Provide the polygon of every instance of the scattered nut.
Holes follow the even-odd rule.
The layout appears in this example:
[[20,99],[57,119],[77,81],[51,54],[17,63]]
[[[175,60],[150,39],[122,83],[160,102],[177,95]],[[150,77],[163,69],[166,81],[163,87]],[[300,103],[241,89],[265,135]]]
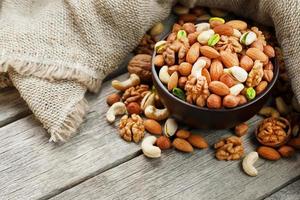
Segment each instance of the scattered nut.
[[161,109],[159,109],[153,106],[154,105],[150,105],[145,108],[144,113],[147,118],[153,119],[159,121],[166,119],[169,115],[169,110],[168,112],[167,108]]
[[249,128],[247,124],[245,123],[240,123],[242,124],[238,124],[235,128],[235,134],[240,137],[245,135],[246,134],[247,134]]
[[188,141],[193,147],[201,149],[208,148],[208,146],[209,146],[207,142],[204,138],[199,135],[191,134],[193,135],[190,135],[187,139]]
[[278,151],[281,155],[283,157],[292,157],[295,153],[295,152],[294,148],[290,146],[284,145],[285,146],[281,146],[278,150]]
[[117,102],[113,104],[109,109],[106,114],[107,121],[111,123],[115,121],[116,114],[117,115],[121,115],[125,114],[127,109],[126,108],[125,104],[121,102]]
[[264,146],[260,146],[257,150],[258,153],[260,157],[265,158],[265,159],[275,161],[280,159],[281,157],[278,151],[277,151],[273,148]]
[[130,102],[126,107],[128,114],[140,114],[141,110],[140,105],[138,103],[134,102]]
[[178,127],[177,123],[176,122],[173,118],[168,118],[165,123],[164,128],[164,133],[167,137],[171,137],[175,134]]
[[173,145],[177,150],[188,153],[193,152],[193,148],[191,144],[185,140],[181,138],[175,138],[172,144],[173,144]]
[[176,137],[184,139],[187,139],[191,134],[189,131],[182,129],[178,130],[176,133]]
[[260,110],[258,114],[259,114],[266,117],[271,117],[276,118],[280,116],[279,112],[275,109],[276,108],[265,106],[267,107],[264,107]]
[[123,116],[120,121],[119,128],[120,136],[125,140],[129,142],[133,141],[132,140],[136,143],[138,143],[144,136],[144,132],[145,128],[144,127],[142,118],[138,115],[136,114],[132,114],[130,118],[126,115]]
[[138,75],[134,74],[130,74],[130,75],[129,79],[125,80],[126,81],[121,82],[117,80],[113,80],[112,83],[112,87],[118,90],[123,91],[124,91],[129,88],[137,85],[140,83],[140,79]]
[[276,107],[280,114],[283,115],[287,115],[289,112],[290,111],[287,105],[284,101],[282,97],[278,97],[276,98],[275,99]]
[[[139,55],[134,56],[130,61],[127,68],[129,73],[138,75],[140,79],[144,81],[148,81],[152,80],[151,65],[152,56],[145,54],[137,54]],[[162,55],[157,55],[156,58],[158,58]],[[163,63],[159,63],[161,67],[163,64]],[[161,62],[164,60],[160,61]],[[157,62],[156,64],[158,64]]]
[[156,141],[156,145],[162,150],[170,149],[172,146],[171,142],[169,138],[165,136],[160,136]]
[[250,152],[248,155],[247,154],[243,160],[242,164],[244,172],[250,176],[257,176],[258,172],[256,168],[254,167],[254,163],[256,162],[259,157],[257,152]]
[[164,29],[164,25],[160,22],[156,24],[151,28],[150,33],[150,35],[154,36],[158,35],[162,33]]
[[147,131],[152,134],[159,135],[163,134],[162,133],[162,128],[160,124],[156,121],[152,119],[148,119],[144,120],[144,126]]
[[147,136],[142,142],[141,147],[144,154],[146,156],[150,158],[157,158],[161,156],[161,149],[158,147],[152,145],[155,144],[156,140],[157,140],[155,136]]
[[110,106],[114,104],[115,103],[120,101],[121,97],[119,94],[115,93],[114,93],[110,95],[109,95],[106,100],[107,104]]
[[296,137],[298,138],[292,138],[288,143],[288,145],[294,147],[294,148],[299,150],[300,148],[300,137]]
[[241,139],[240,138],[235,136],[232,136],[221,140],[214,145],[214,147],[216,150],[216,156],[218,160],[238,160],[243,156],[244,152],[244,150]]

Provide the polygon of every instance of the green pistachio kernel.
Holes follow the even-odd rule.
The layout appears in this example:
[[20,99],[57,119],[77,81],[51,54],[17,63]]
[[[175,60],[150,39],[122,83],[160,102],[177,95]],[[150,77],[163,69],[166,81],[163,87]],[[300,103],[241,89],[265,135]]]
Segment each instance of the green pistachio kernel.
[[220,35],[219,34],[215,34],[209,38],[208,43],[209,46],[213,46],[217,44],[218,43],[220,39]]
[[223,18],[217,17],[213,17],[209,19],[209,22],[216,21],[220,21],[223,25],[225,22],[225,20]]
[[179,30],[177,34],[177,39],[186,38],[187,37],[187,33],[183,30]]
[[185,101],[185,93],[183,92],[184,91],[179,88],[175,87],[176,88],[173,88],[172,92],[174,96],[175,96],[184,101]]
[[166,41],[162,40],[162,41],[157,42],[154,47],[155,51],[159,54],[163,53],[165,51],[166,47]]
[[248,100],[253,100],[256,96],[256,92],[254,88],[250,87],[246,89],[246,96]]

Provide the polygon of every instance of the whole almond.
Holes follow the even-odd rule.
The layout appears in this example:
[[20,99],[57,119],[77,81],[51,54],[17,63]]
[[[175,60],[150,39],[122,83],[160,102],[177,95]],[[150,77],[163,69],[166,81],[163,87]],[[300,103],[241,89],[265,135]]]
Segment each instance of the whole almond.
[[239,104],[239,100],[240,100],[237,96],[231,95],[226,95],[223,99],[223,106],[227,108],[231,108],[235,107]]
[[187,130],[181,129],[176,132],[176,137],[184,139],[186,139],[192,134]]
[[274,72],[273,74],[273,70],[262,70],[264,71],[263,78],[265,80],[268,82],[271,82],[273,78]]
[[241,67],[247,71],[247,72],[251,71],[252,68],[254,64],[253,60],[248,56],[247,55],[243,55],[240,60],[240,67]]
[[196,32],[188,34],[188,40],[190,45],[192,45],[197,42],[197,38],[199,34],[198,32]]
[[250,46],[250,47],[259,49],[259,50],[263,51],[264,49],[264,48],[263,44],[261,40],[257,40],[253,42]]
[[226,24],[222,24],[220,25],[219,25],[213,28],[214,32],[217,34],[229,36],[233,35],[234,30],[233,29],[230,25]]
[[193,148],[191,144],[184,139],[180,138],[175,138],[172,144],[173,144],[173,145],[176,149],[180,151],[190,153],[188,152],[193,152]]
[[186,61],[191,64],[195,63],[198,58],[200,54],[200,44],[197,42],[193,44],[188,51],[186,57]]
[[185,25],[184,23],[182,27],[183,29],[184,30],[188,33],[186,34],[194,33],[196,30],[196,28],[194,24],[192,23],[185,23]]
[[206,79],[208,84],[212,81],[211,80],[210,74],[206,68],[203,68],[202,71],[202,77],[203,75]]
[[221,60],[226,67],[239,66],[239,60],[237,56],[237,54],[232,53],[228,51],[221,51],[220,54]]
[[268,62],[268,56],[266,55],[260,50],[256,48],[250,48],[246,51],[246,55],[250,57],[251,59],[256,60],[260,60],[262,63],[267,64]]
[[169,91],[170,91],[174,88],[177,87],[178,81],[178,73],[176,72],[174,72],[170,77],[169,81],[167,86]]
[[247,23],[241,20],[231,20],[227,22],[226,23],[226,24],[231,26],[233,28],[239,30],[246,30],[247,28]]
[[223,73],[220,77],[220,81],[227,85],[229,88],[237,84],[238,82],[232,75],[227,73]]
[[267,87],[268,83],[267,81],[262,81],[256,86],[255,90],[257,94],[258,94],[262,93],[265,89]]
[[154,65],[158,67],[162,67],[164,64],[164,59],[163,55],[156,55],[154,59]]
[[276,57],[275,56],[275,52],[274,48],[270,45],[266,45],[265,47],[264,45],[263,52],[270,58]]
[[294,147],[296,149],[300,149],[300,137],[296,138],[292,138],[288,143],[288,145]]
[[178,70],[178,71],[182,76],[186,76],[190,75],[192,69],[192,65],[188,62],[183,62],[179,65]]
[[220,56],[219,52],[212,47],[206,46],[201,46],[200,49],[201,54],[202,54],[207,57],[211,59],[216,58],[218,58]]
[[156,145],[161,149],[163,150],[170,149],[172,146],[171,142],[169,138],[165,136],[160,136],[156,141]]
[[156,121],[152,119],[148,119],[144,120],[144,126],[147,131],[152,134],[159,135],[163,134],[162,133],[162,128],[160,124]]
[[218,109],[222,107],[222,98],[219,96],[215,94],[210,94],[210,95],[207,99],[207,107],[209,108]]
[[285,146],[281,146],[278,150],[278,151],[281,155],[283,157],[292,157],[295,153],[295,152],[294,148],[290,146],[284,145]]
[[243,95],[239,94],[241,95],[238,95],[237,97],[239,100],[239,104],[237,105],[242,105],[246,103],[247,103],[247,98]]
[[215,81],[219,80],[220,77],[223,73],[223,67],[222,62],[217,59],[213,59],[211,63],[210,70],[210,74],[211,80]]
[[208,146],[209,146],[207,142],[204,138],[199,135],[198,135],[193,134],[189,136],[187,140],[188,140],[188,141],[193,147],[201,149],[208,148]]
[[230,92],[229,87],[225,84],[223,82],[217,81],[212,81],[209,85],[209,90],[213,93],[220,96],[224,96],[229,94]]
[[258,153],[260,157],[270,160],[271,160],[275,161],[280,159],[281,157],[278,151],[277,151],[273,148],[264,146],[260,146],[257,150]]
[[235,126],[235,134],[240,137],[245,135],[246,134],[247,134],[249,127],[246,123],[242,123]]
[[267,70],[273,70],[274,66],[273,68],[273,65],[271,61],[269,61],[265,66],[264,64],[264,69]]

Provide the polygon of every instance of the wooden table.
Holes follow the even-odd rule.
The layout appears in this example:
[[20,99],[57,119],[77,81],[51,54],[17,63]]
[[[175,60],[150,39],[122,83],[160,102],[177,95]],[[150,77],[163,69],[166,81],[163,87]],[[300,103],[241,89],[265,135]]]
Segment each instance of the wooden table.
[[[160,159],[148,159],[142,154],[140,146],[133,143],[127,143],[118,136],[117,123],[113,125],[108,124],[105,118],[105,114],[108,108],[105,102],[107,95],[113,92],[110,81],[105,81],[99,94],[86,96],[90,104],[90,108],[85,121],[80,128],[79,134],[66,144],[60,145],[49,143],[46,131],[42,128],[40,124],[29,111],[25,103],[14,89],[8,89],[0,92],[0,199],[70,199],[74,200],[101,199],[226,199],[238,200],[245,199],[300,199],[300,157],[299,152],[293,159],[284,159],[274,162],[259,159],[255,164],[260,174],[256,177],[249,177],[241,170],[241,161],[217,161],[214,156],[214,149],[197,150],[190,154],[184,154],[173,149],[164,151]],[[211,145],[221,138],[233,133],[229,130],[214,131],[210,130],[193,130],[193,132],[201,133]],[[251,133],[243,138],[246,153],[255,149],[255,141],[253,137],[253,129],[261,118],[256,116],[248,121]],[[124,79],[129,75],[123,74],[116,79]]]

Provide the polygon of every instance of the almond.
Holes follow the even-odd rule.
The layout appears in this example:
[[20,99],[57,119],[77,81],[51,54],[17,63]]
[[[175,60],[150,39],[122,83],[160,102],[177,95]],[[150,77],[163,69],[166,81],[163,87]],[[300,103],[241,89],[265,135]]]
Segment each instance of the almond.
[[245,96],[243,95],[238,95],[237,97],[239,100],[239,104],[237,105],[242,105],[248,102],[247,101],[247,100]]
[[154,65],[158,67],[162,67],[164,64],[164,59],[163,55],[156,55],[154,59]]
[[173,146],[178,150],[180,151],[190,153],[188,152],[193,152],[193,148],[191,144],[184,139],[180,138],[175,138],[173,142]]
[[253,60],[260,60],[262,63],[267,64],[268,62],[268,56],[266,55],[260,50],[256,48],[250,48],[246,51],[246,55],[250,57]]
[[238,82],[232,75],[227,73],[223,73],[220,78],[220,81],[227,85],[229,88],[237,84]]
[[258,94],[262,93],[265,89],[267,87],[268,83],[267,81],[262,81],[256,86],[255,90],[257,94]]
[[178,73],[176,72],[174,72],[170,77],[169,81],[167,86],[169,91],[170,91],[174,88],[177,87],[178,81]]
[[209,89],[211,92],[220,96],[224,96],[230,93],[229,88],[227,85],[222,82],[218,81],[212,81],[209,85]]
[[179,65],[178,70],[178,72],[183,76],[187,76],[191,73],[192,67],[192,65],[188,62],[183,62]]
[[252,68],[254,64],[253,60],[248,56],[247,55],[243,55],[240,60],[240,67],[241,67],[247,71],[247,72],[251,71]]
[[234,31],[232,27],[230,25],[226,24],[223,24],[219,25],[213,28],[214,32],[217,34],[223,35],[230,36],[232,35]]
[[250,47],[259,49],[259,50],[263,51],[264,49],[264,48],[263,44],[261,40],[257,40],[253,42]]
[[186,57],[186,61],[191,64],[195,63],[198,58],[200,54],[200,44],[197,42],[193,44],[188,51]]
[[196,32],[188,34],[188,40],[190,45],[191,45],[197,42],[197,38],[199,34],[198,32]]
[[203,68],[202,71],[202,77],[203,75],[206,79],[208,84],[212,81],[211,80],[210,74],[206,68]]
[[212,47],[206,46],[201,46],[200,49],[201,54],[202,54],[207,57],[212,59],[215,58],[219,57],[220,56],[219,52]]
[[170,149],[172,145],[170,139],[168,137],[164,136],[160,136],[156,141],[156,145],[161,149],[163,150],[168,149]]
[[240,99],[236,96],[232,95],[228,95],[224,97],[223,100],[223,106],[227,108],[231,108],[236,107],[239,103]]
[[269,58],[271,58],[275,57],[275,51],[273,47],[269,45],[265,45],[267,46],[264,46],[263,51]]
[[191,134],[189,131],[182,129],[178,130],[176,133],[176,137],[184,139],[187,139]]
[[194,24],[192,23],[185,23],[185,25],[184,23],[182,27],[183,29],[184,30],[188,33],[186,34],[194,33],[196,30],[196,28]]
[[148,119],[144,120],[144,126],[147,131],[152,134],[159,135],[163,134],[162,133],[162,128],[160,124],[156,121],[152,119]]
[[222,98],[219,96],[215,94],[211,94],[207,99],[207,106],[208,108],[219,109],[222,107]]
[[217,59],[214,59],[211,64],[210,69],[210,74],[211,80],[216,81],[214,80],[219,80],[220,77],[223,73],[223,67],[222,62]]
[[232,53],[228,51],[221,51],[220,54],[221,59],[223,63],[226,67],[239,66],[239,58],[238,60],[237,54]]
[[275,161],[280,159],[281,157],[279,153],[279,152],[274,149],[270,147],[262,146],[260,146],[257,150],[258,153],[261,157],[266,159]]
[[290,146],[284,145],[285,146],[281,146],[278,150],[278,151],[281,155],[283,157],[292,157],[295,153],[295,152],[294,148]]
[[231,26],[233,28],[239,30],[246,30],[247,28],[247,23],[241,20],[231,20],[227,22],[226,23],[226,24]]
[[273,70],[263,70],[264,74],[263,72],[263,79],[267,81],[267,82],[271,82],[273,78],[274,72],[273,74]]
[[300,137],[296,138],[292,138],[288,143],[288,145],[294,147],[296,149],[300,149]]
[[265,66],[264,64],[264,69],[267,70],[273,70],[274,66],[273,68],[273,65],[271,61],[269,61]]
[[193,135],[189,135],[191,136],[187,139],[190,144],[196,148],[197,148],[201,149],[208,148],[208,146],[209,146],[207,142],[204,138],[199,135],[197,135],[191,134]]

